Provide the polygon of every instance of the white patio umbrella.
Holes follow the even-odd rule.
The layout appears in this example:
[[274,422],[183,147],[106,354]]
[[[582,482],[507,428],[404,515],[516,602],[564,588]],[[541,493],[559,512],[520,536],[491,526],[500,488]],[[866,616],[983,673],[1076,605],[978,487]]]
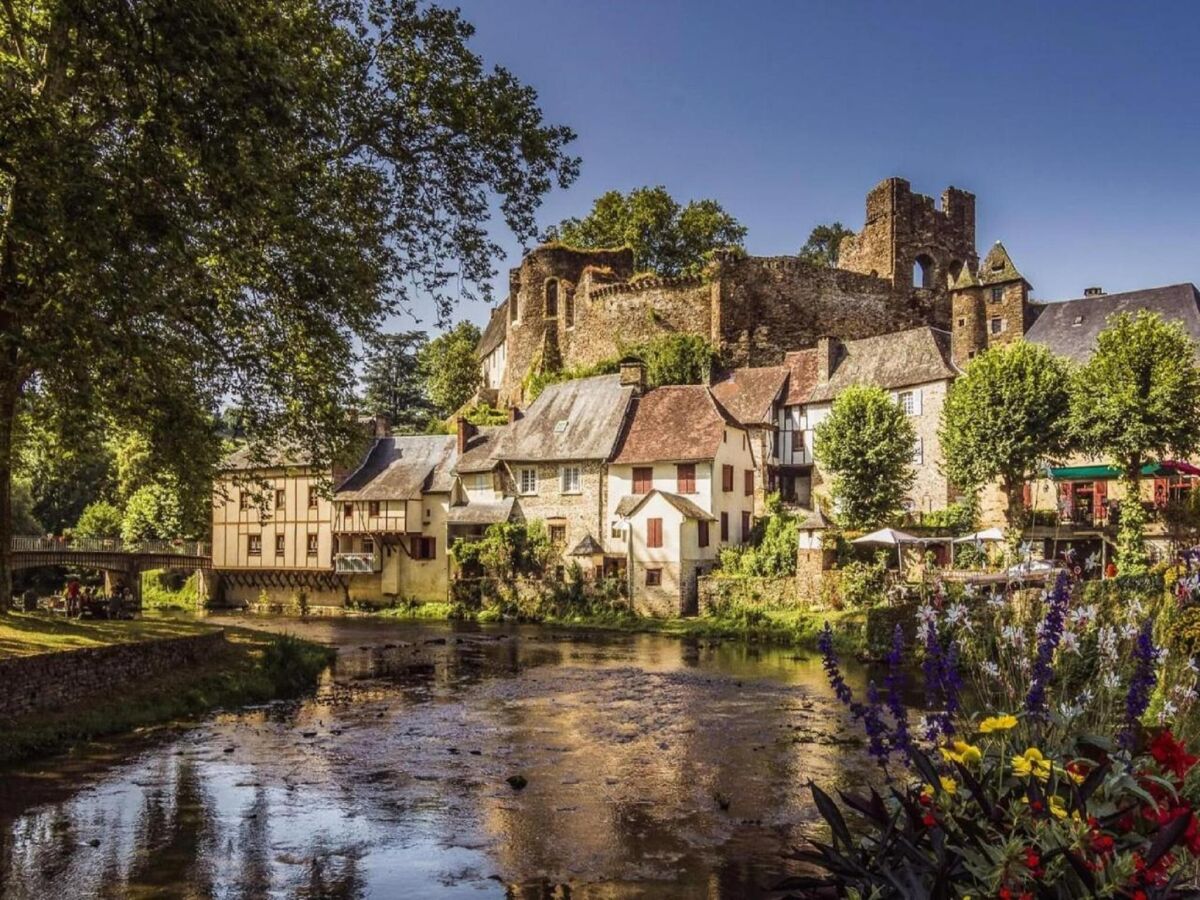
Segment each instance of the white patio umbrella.
[[901,545],[909,543],[925,543],[922,538],[891,528],[884,528],[853,539],[850,543],[861,546],[872,547],[896,547],[898,564],[903,569],[903,563],[901,553]]
[[1005,537],[1001,528],[993,527],[953,539],[953,543],[965,543],[970,542],[975,543],[987,541],[1003,541]]

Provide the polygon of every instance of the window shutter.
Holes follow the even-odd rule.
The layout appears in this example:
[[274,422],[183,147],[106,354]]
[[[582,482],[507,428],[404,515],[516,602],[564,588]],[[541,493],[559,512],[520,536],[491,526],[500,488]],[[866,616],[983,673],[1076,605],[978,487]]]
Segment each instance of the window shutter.
[[1107,482],[1101,480],[1094,483],[1094,518],[1098,521],[1105,521],[1107,518],[1107,509],[1106,505],[1107,493]]
[[913,415],[918,416],[922,414],[922,391],[919,387],[912,390],[913,398]]
[[647,520],[647,546],[653,548],[657,548],[662,546],[662,518],[651,518]]
[[709,522],[705,520],[698,521],[698,546],[702,548],[709,546]]
[[746,469],[744,475],[744,494],[751,497],[754,493],[754,470],[750,469]]

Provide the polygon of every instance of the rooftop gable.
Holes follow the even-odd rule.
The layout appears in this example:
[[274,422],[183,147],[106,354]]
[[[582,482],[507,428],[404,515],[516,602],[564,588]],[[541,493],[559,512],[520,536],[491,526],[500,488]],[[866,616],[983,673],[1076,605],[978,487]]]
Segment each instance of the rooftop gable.
[[613,460],[614,464],[632,464],[662,461],[699,461],[713,459],[724,438],[724,430],[727,425],[743,430],[737,420],[718,402],[709,388],[703,384],[658,387],[635,400],[628,427]]
[[[338,500],[400,500],[419,499],[424,492],[437,489],[434,483],[437,472],[449,472],[456,449],[455,437],[448,435],[410,435],[376,439],[366,459],[334,492]],[[449,484],[443,484],[441,490],[449,490]]]
[[950,333],[927,326],[841,343],[838,359],[828,381],[815,383],[807,402],[829,402],[845,388],[855,385],[868,385],[888,389],[893,389],[952,379],[960,373],[950,360]]
[[983,285],[996,285],[1009,282],[1025,280],[1014,264],[1005,247],[1000,241],[996,241],[980,265],[978,273],[978,282]]
[[726,379],[712,386],[712,392],[718,401],[736,420],[744,425],[770,425],[773,420],[773,406],[780,397],[791,370],[785,365],[767,367],[735,369]]
[[606,460],[611,457],[619,439],[633,394],[633,387],[620,385],[620,375],[603,375],[565,381],[547,386],[521,418],[509,425],[500,437],[495,455],[499,458],[520,461]]

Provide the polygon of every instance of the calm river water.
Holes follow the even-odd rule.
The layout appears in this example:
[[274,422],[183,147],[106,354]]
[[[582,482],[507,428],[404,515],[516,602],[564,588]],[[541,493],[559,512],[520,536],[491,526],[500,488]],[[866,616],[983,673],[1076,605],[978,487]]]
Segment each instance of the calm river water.
[[[274,619],[253,622],[338,646],[339,659],[311,700],[213,717],[196,726],[124,739],[0,778],[0,898],[156,897],[521,898],[755,898],[791,868],[784,854],[819,827],[806,785],[861,783],[871,769],[823,679],[819,661],[787,650],[649,636],[587,635],[532,628],[487,630],[356,619],[306,621]],[[528,784],[518,791],[505,780],[519,774]]]

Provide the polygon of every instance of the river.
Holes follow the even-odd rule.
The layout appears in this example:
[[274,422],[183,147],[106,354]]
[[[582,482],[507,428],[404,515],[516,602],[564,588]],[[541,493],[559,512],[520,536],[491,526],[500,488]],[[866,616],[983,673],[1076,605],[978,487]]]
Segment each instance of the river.
[[505,629],[358,619],[271,619],[253,623],[335,645],[340,654],[314,696],[112,741],[0,777],[0,898],[298,897],[379,898],[749,898],[769,896],[768,886],[793,869],[785,854],[820,827],[806,784],[857,785],[872,774],[853,730],[825,684],[819,659],[784,649],[646,635],[600,635],[525,627]]

